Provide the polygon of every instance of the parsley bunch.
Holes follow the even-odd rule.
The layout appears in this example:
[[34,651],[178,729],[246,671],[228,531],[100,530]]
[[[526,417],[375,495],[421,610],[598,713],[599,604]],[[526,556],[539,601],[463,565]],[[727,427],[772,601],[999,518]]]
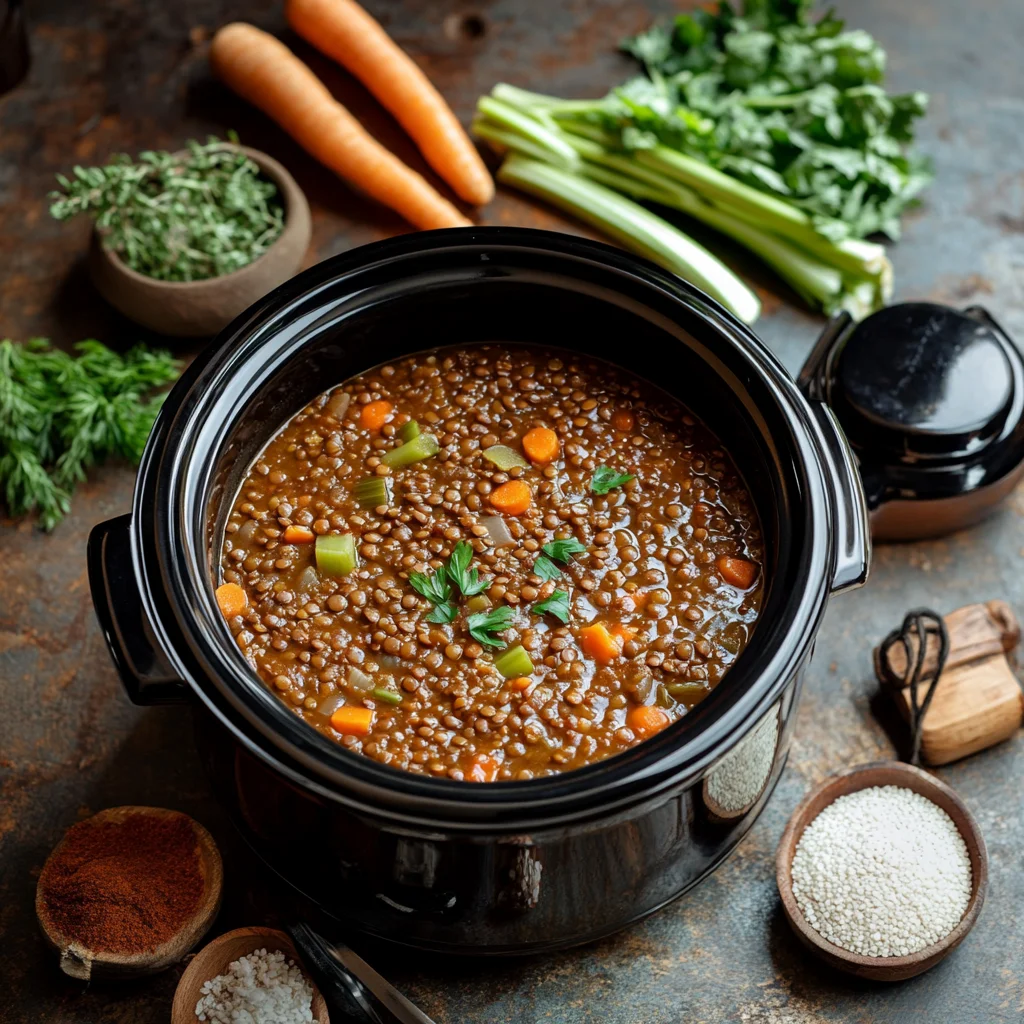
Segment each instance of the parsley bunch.
[[811,214],[816,227],[830,238],[863,237],[879,231],[897,239],[900,214],[932,178],[929,162],[908,149],[916,119],[926,111],[927,95],[918,92],[889,96],[883,87],[886,54],[867,32],[847,29],[830,11],[816,21],[809,18],[813,0],[746,0],[741,15],[722,2],[715,13],[699,10],[678,16],[670,26],[657,26],[625,42],[622,47],[644,64],[648,76],[628,82],[610,97],[603,123],[616,129],[626,149],[649,148],[659,143],[700,158],[759,190],[783,198]]
[[16,516],[37,510],[41,527],[49,531],[69,510],[72,489],[85,478],[87,468],[113,455],[138,463],[164,396],[150,393],[178,377],[178,365],[166,352],[150,350],[140,344],[122,356],[93,339],[76,345],[77,357],[51,348],[43,338],[20,345],[10,340],[0,341],[0,485],[8,514]]
[[[257,164],[236,147],[211,137],[205,145],[189,141],[187,155],[176,156],[166,152],[143,151],[136,161],[126,154],[115,155],[104,167],[75,167],[71,177],[57,176],[61,189],[51,193],[50,215],[61,221],[82,213],[91,214],[107,248],[117,253],[126,265],[144,275],[163,281],[196,281],[231,273],[254,261],[281,235],[285,216],[275,184],[263,177]],[[229,132],[232,144],[238,137]]]

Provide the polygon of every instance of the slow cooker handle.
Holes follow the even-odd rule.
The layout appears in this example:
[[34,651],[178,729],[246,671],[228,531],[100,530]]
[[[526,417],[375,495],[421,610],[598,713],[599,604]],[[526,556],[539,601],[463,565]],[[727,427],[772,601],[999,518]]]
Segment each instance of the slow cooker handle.
[[810,405],[818,427],[830,485],[833,493],[834,515],[835,558],[831,592],[838,593],[858,587],[866,581],[869,569],[871,552],[870,523],[863,483],[855,457],[831,408],[823,402],[811,400]]
[[90,533],[87,556],[89,580],[95,610],[114,664],[131,701],[139,705],[187,703],[188,688],[175,673],[154,640],[137,585],[131,554],[130,537],[131,515],[124,515],[96,525]]

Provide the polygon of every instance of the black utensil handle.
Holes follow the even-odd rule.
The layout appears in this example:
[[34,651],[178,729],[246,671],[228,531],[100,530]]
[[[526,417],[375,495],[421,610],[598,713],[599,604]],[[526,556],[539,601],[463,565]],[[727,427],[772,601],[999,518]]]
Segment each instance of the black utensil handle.
[[87,556],[89,580],[95,610],[113,661],[129,697],[136,705],[187,703],[188,688],[169,664],[155,640],[143,607],[133,566],[130,538],[131,515],[124,515],[97,525],[90,533]]
[[810,404],[818,427],[833,498],[834,513],[833,534],[836,539],[831,593],[839,593],[862,585],[867,579],[871,555],[870,522],[863,484],[856,459],[833,412],[824,402],[815,401]]

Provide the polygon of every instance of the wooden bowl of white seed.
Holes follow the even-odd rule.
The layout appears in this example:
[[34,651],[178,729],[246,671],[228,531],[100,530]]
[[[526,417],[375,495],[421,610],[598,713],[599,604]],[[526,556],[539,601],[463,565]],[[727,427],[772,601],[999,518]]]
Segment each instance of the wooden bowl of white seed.
[[330,1024],[325,1000],[304,969],[294,945],[286,933],[271,928],[240,928],[217,937],[195,955],[179,981],[174,997],[171,1016],[172,1024],[196,1024],[203,1021],[245,1020],[274,1021],[280,1024]]
[[865,978],[880,981],[901,981],[932,968],[961,943],[978,919],[987,889],[988,861],[984,839],[972,814],[953,790],[921,769],[899,762],[878,762],[851,768],[827,779],[808,794],[791,816],[778,846],[776,861],[777,883],[787,919],[801,943],[834,968]]

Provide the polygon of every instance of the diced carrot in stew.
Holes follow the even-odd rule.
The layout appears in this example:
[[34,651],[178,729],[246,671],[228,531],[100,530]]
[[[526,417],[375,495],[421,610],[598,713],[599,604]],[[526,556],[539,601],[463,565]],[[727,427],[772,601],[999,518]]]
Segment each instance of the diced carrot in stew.
[[585,654],[602,664],[607,664],[619,656],[623,645],[623,639],[610,631],[603,623],[596,623],[579,630],[579,636],[582,648]]
[[527,484],[520,480],[511,480],[497,487],[489,496],[490,504],[499,511],[511,515],[521,515],[529,509],[532,503],[532,493]]
[[655,706],[635,706],[627,712],[626,724],[636,733],[641,736],[650,736],[669,725],[671,720],[668,714],[660,708]]
[[248,602],[245,592],[241,587],[233,583],[225,583],[218,587],[214,593],[221,612],[227,620],[242,614],[246,610]]
[[524,691],[530,687],[533,681],[530,677],[526,676],[511,679],[510,684],[512,688],[520,691]]
[[331,725],[335,730],[344,735],[366,736],[370,733],[374,716],[374,710],[362,707],[342,706],[333,712],[330,719]]
[[315,541],[315,533],[305,526],[291,525],[284,530],[282,537],[284,542],[290,544],[309,543]]
[[[616,623],[610,627],[610,633],[624,643],[635,638],[637,631],[633,628],[620,623]],[[635,601],[636,595],[633,595]]]
[[522,440],[522,446],[528,458],[535,464],[546,465],[556,458],[560,450],[560,443],[555,431],[539,427],[529,430]]
[[747,560],[722,556],[717,561],[717,567],[725,582],[739,589],[749,589],[755,581],[757,574],[757,565]]
[[635,418],[632,412],[627,409],[618,409],[613,414],[611,420],[612,425],[617,431],[626,432],[632,431],[635,425]]
[[466,777],[468,781],[479,782],[491,782],[495,780],[500,766],[500,762],[494,758],[485,756],[477,759],[470,767]]
[[379,430],[392,418],[393,410],[392,404],[384,400],[376,400],[363,406],[360,413],[360,423],[363,428],[370,430]]

